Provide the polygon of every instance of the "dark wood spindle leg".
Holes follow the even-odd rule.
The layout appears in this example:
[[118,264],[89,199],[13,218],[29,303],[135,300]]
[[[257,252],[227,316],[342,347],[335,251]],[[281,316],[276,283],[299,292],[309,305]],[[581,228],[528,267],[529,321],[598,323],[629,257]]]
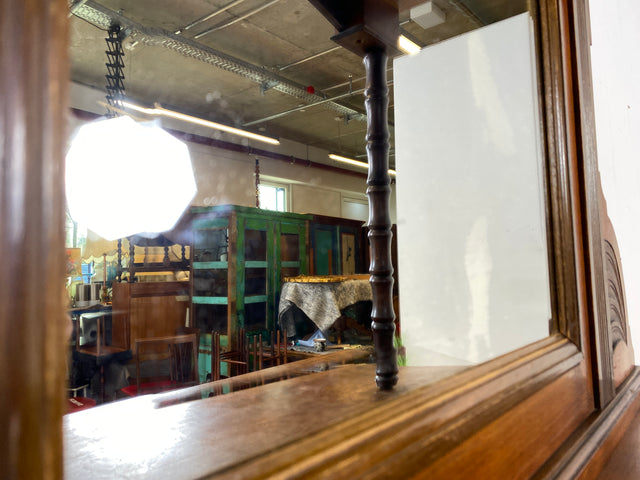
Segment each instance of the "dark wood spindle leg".
[[390,181],[388,170],[389,135],[387,123],[388,109],[388,91],[386,80],[387,54],[381,49],[376,49],[363,56],[366,72],[365,105],[368,117],[368,127],[366,137],[369,166],[367,195],[369,200],[369,233],[371,260],[370,268],[372,292],[372,327],[377,361],[376,382],[381,390],[391,390],[398,380],[397,352],[394,346],[395,316],[392,299],[393,291],[393,269],[391,257],[391,222],[389,213]]

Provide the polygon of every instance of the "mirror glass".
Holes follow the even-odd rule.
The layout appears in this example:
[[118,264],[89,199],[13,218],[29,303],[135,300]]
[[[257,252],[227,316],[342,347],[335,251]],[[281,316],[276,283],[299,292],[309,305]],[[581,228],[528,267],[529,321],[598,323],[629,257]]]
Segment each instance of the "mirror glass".
[[[544,158],[542,150],[533,21],[524,2],[510,2],[512,7],[519,3],[522,12],[423,48],[419,53],[394,60],[397,191],[397,214],[401,325],[407,365],[466,365],[482,362],[548,336],[551,315],[545,205]],[[482,2],[466,2],[471,10]]]
[[[366,116],[363,104],[364,68],[361,59],[332,42],[333,26],[305,0],[281,0],[261,9],[254,1],[231,8],[223,0],[174,2],[104,0],[75,3],[70,21],[71,93],[70,130],[105,113],[105,17],[124,21],[123,72],[127,102],[146,107],[160,106],[281,140],[278,146],[165,116],[155,120],[188,145],[198,189],[192,205],[214,209],[224,205],[254,208],[258,184],[277,185],[286,200],[278,206],[307,217],[231,232],[229,225],[205,218],[185,236],[181,230],[166,236],[179,243],[170,248],[147,246],[138,264],[157,264],[152,276],[138,269],[137,282],[185,282],[191,295],[175,296],[177,317],[163,319],[163,329],[146,336],[173,335],[176,325],[201,329],[201,379],[210,375],[211,330],[226,331],[237,316],[248,326],[270,331],[278,327],[278,303],[283,279],[301,274],[359,275],[368,272],[366,172]],[[551,315],[546,223],[545,176],[533,15],[526,0],[434,0],[400,12],[401,33],[423,48],[417,55],[404,55],[389,63],[390,167],[398,172],[391,186],[391,221],[395,224],[393,250],[396,279],[395,301],[402,364],[443,366],[446,374],[497,356],[547,336]],[[97,258],[95,278],[110,285],[116,275],[117,245],[88,232],[85,243],[72,242],[85,260]],[[357,301],[329,319],[343,318],[339,328],[355,343],[371,347],[370,306],[359,304],[370,293],[362,291]],[[121,170],[118,185],[125,194],[147,179]],[[180,244],[184,244],[191,266],[178,273],[164,267],[181,263]],[[295,324],[300,335],[289,342],[308,341],[318,328]],[[102,178],[86,178],[87,202],[108,203],[108,199],[93,198],[91,186]],[[338,153],[361,162],[355,166],[330,159],[328,153]],[[241,254],[246,265],[236,274],[233,256]],[[143,110],[127,111],[138,120],[151,120]],[[297,224],[323,225],[325,236]],[[78,276],[69,285],[72,298],[78,283],[92,281]],[[137,312],[140,325],[159,325]],[[96,215],[111,215],[109,208],[96,208]],[[128,246],[124,241],[123,263],[126,269]],[[275,267],[269,263],[277,251],[280,258]],[[84,380],[96,384],[95,370]],[[338,344],[336,328],[328,340]],[[247,243],[234,244],[240,232]],[[115,386],[106,396],[118,399]],[[228,294],[235,287],[241,299]]]

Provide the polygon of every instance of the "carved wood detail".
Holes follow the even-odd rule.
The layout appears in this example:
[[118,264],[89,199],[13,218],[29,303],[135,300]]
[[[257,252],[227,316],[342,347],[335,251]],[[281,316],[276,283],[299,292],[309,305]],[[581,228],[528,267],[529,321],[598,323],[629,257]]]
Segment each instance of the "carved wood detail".
[[598,189],[601,230],[602,234],[602,266],[605,286],[606,314],[599,328],[607,333],[607,349],[609,357],[603,360],[609,364],[611,373],[610,381],[613,388],[617,389],[632,371],[634,363],[634,354],[629,332],[623,273],[615,230],[607,212],[607,206],[598,175],[596,180]]
[[590,326],[590,347],[592,358],[596,406],[603,409],[615,396],[607,314],[607,301],[603,255],[603,240],[606,236],[601,221],[604,212],[599,204],[601,195],[597,159],[597,148],[595,140],[595,122],[593,104],[593,94],[588,33],[589,21],[587,17],[583,2],[560,2],[563,18],[574,27],[566,33],[563,43],[576,50],[571,60],[569,78],[572,86],[569,93],[577,106],[574,119],[575,129],[579,129],[575,147],[579,156],[580,163],[583,203],[582,219],[585,237],[584,244],[585,271],[584,275],[587,281],[588,311]]
[[621,274],[616,253],[611,243],[605,239],[604,244],[605,269],[606,277],[608,307],[607,310],[607,315],[610,331],[610,347],[614,350],[620,341],[627,344],[627,330],[626,326],[627,322],[624,295],[624,288],[622,282]]

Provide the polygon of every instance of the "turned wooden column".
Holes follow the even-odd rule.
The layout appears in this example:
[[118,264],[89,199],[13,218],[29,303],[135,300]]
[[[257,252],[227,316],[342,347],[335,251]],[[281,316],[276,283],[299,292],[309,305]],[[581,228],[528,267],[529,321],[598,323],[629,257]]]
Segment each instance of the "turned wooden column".
[[366,71],[365,104],[367,115],[367,152],[369,165],[367,194],[369,202],[369,222],[368,222],[371,257],[370,269],[373,298],[372,313],[372,328],[377,360],[376,383],[381,390],[391,389],[397,382],[398,367],[396,350],[393,343],[395,327],[395,316],[393,308],[393,269],[391,257],[391,222],[389,212],[389,199],[391,193],[388,160],[389,142],[388,121],[388,88],[386,82],[387,54],[381,49],[375,49],[364,55],[364,63]]
[[130,247],[129,248],[129,258],[128,267],[129,275],[128,282],[133,284],[135,276],[135,246],[131,237],[129,240]]
[[116,278],[117,282],[121,282],[122,278],[122,240],[120,237],[117,241],[117,273]]
[[388,58],[398,54],[397,41],[400,33],[398,3],[382,0],[351,0],[347,2],[338,2],[334,0],[309,0],[315,7],[338,31],[331,39],[356,55],[362,56],[366,70],[365,103],[368,125],[366,138],[369,168],[367,194],[369,201],[369,234],[371,257],[370,267],[372,291],[372,328],[377,361],[376,382],[380,390],[392,389],[398,379],[397,355],[394,345],[395,316],[393,308],[393,269],[391,257],[391,224],[389,211],[390,181],[388,170],[389,135],[387,122],[388,112],[388,89],[386,83],[386,69]]

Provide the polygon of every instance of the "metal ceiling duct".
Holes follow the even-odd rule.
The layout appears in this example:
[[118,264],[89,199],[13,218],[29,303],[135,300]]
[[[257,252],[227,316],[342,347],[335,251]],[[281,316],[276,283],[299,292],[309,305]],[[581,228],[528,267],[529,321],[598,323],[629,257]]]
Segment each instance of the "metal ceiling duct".
[[133,21],[93,1],[89,0],[84,3],[78,3],[72,7],[73,14],[103,29],[107,29],[116,22],[126,33],[133,40],[149,46],[161,46],[187,57],[193,58],[211,65],[236,74],[253,81],[266,90],[273,89],[304,101],[310,104],[321,102],[324,107],[337,112],[353,120],[366,121],[366,114],[332,101],[328,101],[324,96],[307,92],[306,87],[279,76],[267,70],[213,49],[192,40],[163,29],[147,27]]

